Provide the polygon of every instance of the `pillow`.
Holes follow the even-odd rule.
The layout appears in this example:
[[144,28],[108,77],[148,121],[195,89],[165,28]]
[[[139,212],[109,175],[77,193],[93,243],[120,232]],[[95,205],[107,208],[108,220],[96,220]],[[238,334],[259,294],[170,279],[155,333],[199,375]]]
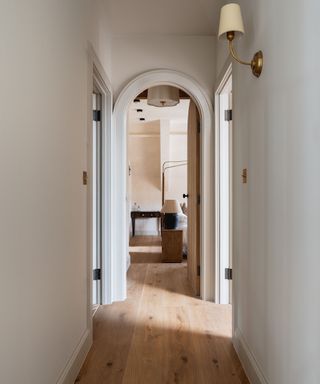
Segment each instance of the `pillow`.
[[178,227],[182,227],[187,226],[188,219],[186,215],[182,213],[179,213],[178,216]]

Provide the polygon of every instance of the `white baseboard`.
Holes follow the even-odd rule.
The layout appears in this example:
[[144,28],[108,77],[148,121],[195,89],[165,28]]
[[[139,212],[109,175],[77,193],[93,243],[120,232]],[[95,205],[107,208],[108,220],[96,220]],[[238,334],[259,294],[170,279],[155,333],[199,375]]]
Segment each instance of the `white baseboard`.
[[269,384],[263,373],[259,365],[246,342],[241,331],[237,328],[235,331],[233,339],[233,343],[240,360],[249,380],[251,384]]
[[91,347],[92,343],[92,337],[88,328],[84,333],[78,345],[74,351],[71,357],[56,384],[74,384],[75,381],[78,375],[86,357]]

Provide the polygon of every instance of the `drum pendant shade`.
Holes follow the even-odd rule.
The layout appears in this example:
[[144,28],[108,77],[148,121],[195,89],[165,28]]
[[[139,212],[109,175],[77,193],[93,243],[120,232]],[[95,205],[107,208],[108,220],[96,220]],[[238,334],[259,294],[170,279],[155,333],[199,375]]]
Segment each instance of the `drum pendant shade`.
[[168,107],[175,106],[180,103],[179,94],[179,89],[174,87],[165,85],[160,85],[162,86],[156,86],[148,89],[148,99],[147,103],[152,106],[159,107]]

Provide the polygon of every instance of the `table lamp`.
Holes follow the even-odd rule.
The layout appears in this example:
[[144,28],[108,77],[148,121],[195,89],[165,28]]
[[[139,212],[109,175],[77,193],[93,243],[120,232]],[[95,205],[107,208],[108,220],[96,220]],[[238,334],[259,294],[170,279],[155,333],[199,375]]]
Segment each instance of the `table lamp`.
[[165,202],[162,208],[161,212],[164,213],[164,220],[163,225],[164,223],[164,229],[176,229],[178,225],[178,214],[182,212],[180,205],[178,201],[179,200],[165,200]]

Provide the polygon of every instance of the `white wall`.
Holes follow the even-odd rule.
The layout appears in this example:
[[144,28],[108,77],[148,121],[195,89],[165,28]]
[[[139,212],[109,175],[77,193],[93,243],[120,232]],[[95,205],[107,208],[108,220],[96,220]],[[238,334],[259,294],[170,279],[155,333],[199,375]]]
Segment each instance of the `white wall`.
[[[255,79],[246,67],[235,64],[234,69],[234,172],[235,214],[234,253],[235,326],[237,335],[242,337],[257,363],[266,382],[272,384],[316,384],[320,382],[319,358],[320,354],[320,308],[318,294],[320,290],[319,270],[320,266],[320,199],[320,152],[319,81],[318,74],[320,54],[317,45],[318,16],[320,12],[320,3],[316,0],[282,0],[262,0],[256,1],[240,0],[245,21],[247,33],[238,45],[240,57],[248,58],[258,49],[262,49],[265,55],[265,66],[260,79]],[[248,167],[248,185],[241,184],[241,169]],[[219,68],[223,62],[221,53]]]
[[[166,183],[167,185],[165,197],[167,199],[178,199],[180,203],[188,203],[187,199],[183,199],[183,193],[187,194],[188,190],[187,167],[186,165],[167,169],[166,174]],[[182,124],[171,121],[170,127],[169,146],[170,153],[169,160],[176,161],[187,160],[188,158],[187,148],[188,144],[187,127],[185,123]]]
[[[159,211],[161,207],[161,155],[160,120],[141,124],[134,124],[129,127],[128,146],[128,157],[131,169],[131,175],[129,179],[130,187],[130,195],[131,209],[135,203],[139,206],[141,211]],[[135,222],[135,235],[158,235],[158,219],[142,219]]]
[[[162,119],[140,124],[129,124],[128,145],[128,158],[131,169],[131,175],[129,178],[128,198],[130,202],[130,210],[136,202],[142,211],[157,211],[161,210],[162,204],[162,192],[161,179],[162,165],[164,161],[177,160],[187,160],[187,128],[185,122],[182,124],[173,120],[168,120]],[[182,198],[183,193],[187,193],[187,166],[167,169],[165,176],[165,199],[179,199],[180,203],[188,202]],[[147,220],[137,220],[135,229],[136,235],[158,235],[158,219],[149,219]]]
[[0,226],[1,259],[0,276],[0,301],[2,306],[0,321],[0,383],[52,384],[56,383],[88,329],[87,316],[86,206],[86,189],[82,184],[82,170],[86,169],[86,129],[87,87],[86,26],[87,2],[83,0],[58,1],[42,0],[21,1],[17,0],[1,1],[0,30],[2,38],[1,48],[0,127],[1,131],[0,150],[1,177],[0,204],[1,217]]
[[110,81],[112,80],[112,63],[111,59],[112,37],[110,23],[111,23],[110,16],[110,6],[108,1],[102,0],[86,0],[88,23],[88,32],[89,40],[93,46],[96,53],[102,63]]
[[144,35],[114,35],[112,41],[112,71],[115,100],[125,85],[136,76],[144,72],[154,69],[171,69],[183,72],[195,78],[212,98],[215,78],[215,38],[211,36],[178,36],[172,35],[166,36]]

